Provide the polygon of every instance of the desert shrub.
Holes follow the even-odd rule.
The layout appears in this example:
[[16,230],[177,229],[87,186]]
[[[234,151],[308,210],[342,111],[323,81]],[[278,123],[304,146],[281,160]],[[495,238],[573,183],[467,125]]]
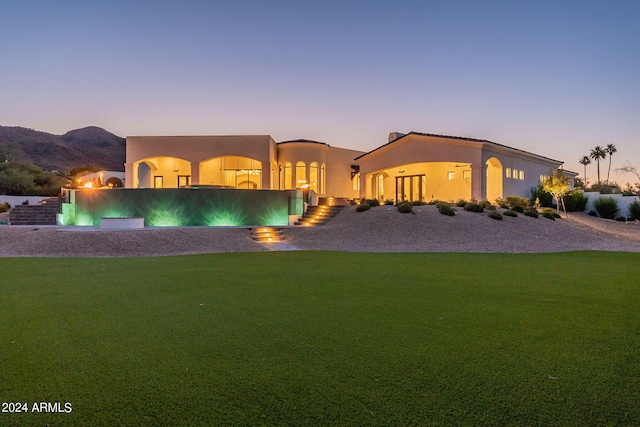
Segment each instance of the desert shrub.
[[516,196],[507,196],[506,201],[506,203],[510,208],[514,208],[515,206],[519,206],[525,209],[528,207],[530,202],[528,198],[524,197]]
[[512,210],[519,213],[524,213],[525,209],[521,206],[518,205],[514,206],[510,209]]
[[8,203],[3,203],[1,204],[0,205],[0,213],[8,211],[10,208],[10,204]]
[[534,201],[537,199],[541,207],[553,207],[553,196],[549,193],[544,190],[541,184],[536,187],[531,187],[531,200]]
[[434,199],[428,202],[426,202],[426,205],[437,205],[439,203],[446,203],[442,201],[437,199]]
[[531,210],[526,210],[522,213],[526,216],[532,217],[533,218],[537,218],[539,217],[539,213],[535,210],[533,210],[529,209]]
[[594,203],[594,207],[600,217],[608,219],[614,219],[619,212],[617,201],[611,197],[601,197],[596,199]]
[[553,220],[555,220],[555,216],[550,212],[542,212],[542,214],[541,215],[546,218]]
[[518,213],[514,210],[507,210],[503,212],[503,215],[506,216],[513,217],[517,217],[518,215]]
[[549,214],[553,216],[555,218],[561,218],[561,217],[554,209],[550,208],[545,208],[542,210],[542,214]]
[[490,210],[495,210],[495,206],[493,206],[488,200],[484,200],[478,203],[483,206],[483,208]]
[[572,190],[567,193],[564,197],[564,201],[567,212],[584,212],[588,201],[588,197],[584,195],[582,191],[578,190]]
[[356,210],[358,212],[362,212],[370,209],[372,207],[367,203],[359,203],[361,204],[357,205]]
[[464,199],[460,198],[455,202],[455,206],[464,208],[467,202]]
[[640,204],[637,200],[628,205],[628,215],[630,219],[635,220],[640,220]]
[[496,200],[496,204],[501,208],[505,209],[509,208],[509,206],[506,201],[506,200],[501,198],[497,198]]
[[594,217],[595,217],[599,216],[598,215],[596,211],[594,210],[589,210],[591,211],[587,214]]
[[441,214],[449,216],[455,216],[456,214],[455,210],[448,204],[444,203],[442,203],[438,205],[438,209]]
[[350,199],[349,202],[349,204],[353,206],[354,205],[358,204],[357,199]]
[[491,218],[497,220],[503,220],[503,215],[496,211],[493,211],[488,214],[488,216]]
[[421,201],[417,200],[412,202],[411,202],[413,206],[420,206],[425,205],[428,203]]
[[617,184],[610,184],[612,185],[604,184],[593,184],[589,190],[589,191],[593,192],[597,192],[601,194],[612,194],[619,193],[622,191],[621,190]]
[[380,206],[380,203],[378,199],[366,199],[365,202],[367,204],[371,207]]
[[620,216],[618,216],[615,220],[619,222],[625,222],[628,220],[624,217]]
[[395,204],[393,200],[389,199],[387,199],[384,201],[384,205],[393,205]]
[[484,211],[484,207],[481,204],[477,203],[469,202],[464,206],[464,210],[466,211],[475,212],[482,212]]
[[398,211],[401,213],[413,213],[413,206],[411,202],[405,201],[400,203],[397,206]]

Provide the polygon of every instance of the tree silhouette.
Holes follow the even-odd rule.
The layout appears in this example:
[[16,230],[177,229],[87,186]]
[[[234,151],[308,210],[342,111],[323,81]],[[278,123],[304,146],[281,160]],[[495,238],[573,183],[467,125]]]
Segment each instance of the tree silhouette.
[[617,150],[614,144],[608,144],[605,150],[605,151],[609,156],[609,164],[607,178],[607,184],[609,184],[609,180],[611,165],[611,158],[613,154],[617,152]]
[[583,165],[584,167],[584,184],[586,188],[587,183],[587,179],[586,168],[587,165],[591,164],[591,160],[590,160],[589,156],[584,156],[580,159],[579,163]]
[[591,150],[590,157],[596,161],[597,163],[597,181],[599,185],[601,183],[600,176],[600,170],[599,166],[600,164],[600,160],[606,158],[607,154],[607,152],[601,146],[597,146]]

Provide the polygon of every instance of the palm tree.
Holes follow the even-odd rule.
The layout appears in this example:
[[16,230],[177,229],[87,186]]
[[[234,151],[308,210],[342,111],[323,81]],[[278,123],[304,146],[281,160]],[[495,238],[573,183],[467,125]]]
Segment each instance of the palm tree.
[[597,170],[598,184],[602,183],[601,182],[600,177],[600,170],[599,168],[600,160],[606,158],[607,154],[605,150],[601,146],[597,146],[591,150],[590,157],[596,161],[597,163]]
[[589,156],[583,156],[578,162],[584,166],[584,183],[585,189],[587,184],[586,166],[592,163],[589,157]]
[[617,150],[614,144],[608,144],[605,150],[605,152],[609,155],[609,159],[610,159],[607,177],[607,184],[609,184],[609,178],[611,166],[611,158],[613,154],[617,152]]

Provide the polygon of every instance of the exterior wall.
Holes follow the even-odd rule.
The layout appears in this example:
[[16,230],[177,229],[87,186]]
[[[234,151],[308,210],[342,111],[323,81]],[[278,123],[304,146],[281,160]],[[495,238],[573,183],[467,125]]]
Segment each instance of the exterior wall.
[[331,147],[327,154],[327,169],[326,174],[327,190],[326,194],[330,196],[350,199],[359,197],[360,191],[354,188],[354,184],[351,178],[352,166],[359,163],[353,159],[365,153],[361,151]]
[[327,163],[327,152],[331,149],[328,145],[323,143],[308,141],[301,141],[299,142],[285,142],[277,144],[277,162],[279,175],[278,184],[280,189],[284,189],[284,168],[286,163],[292,164],[292,188],[296,188],[296,186],[305,184],[296,182],[296,164],[303,161],[305,165],[305,179],[307,184],[310,184],[310,165],[314,162],[318,164],[318,175],[321,165]]
[[[551,170],[560,166],[561,162],[485,141],[417,134],[409,134],[355,160],[360,163],[361,175],[361,184],[360,197],[372,198],[376,192],[372,178],[376,173],[383,172],[388,173],[389,178],[385,179],[385,197],[392,192],[386,188],[388,181],[395,187],[395,176],[409,173],[407,168],[412,167],[411,175],[417,173],[413,165],[419,164],[421,173],[427,174],[426,199],[454,200],[460,194],[466,193],[466,184],[470,187],[469,195],[461,198],[473,198],[482,201],[490,197],[494,203],[496,198],[511,195],[529,197],[531,188],[537,186],[541,175],[546,175]],[[467,182],[446,182],[446,171],[455,166],[463,166],[471,170],[471,180]],[[519,172],[517,178],[505,178],[506,167]],[[524,172],[524,179],[520,179],[519,171]]]
[[639,201],[640,203],[640,198],[637,196],[624,196],[621,194],[601,194],[597,192],[584,192],[584,195],[588,197],[588,201],[584,212],[589,212],[594,209],[595,211],[594,204],[596,200],[602,197],[609,197],[614,199],[617,203],[618,207],[621,211],[617,215],[625,218],[629,218],[629,205],[635,201]]
[[137,164],[145,159],[165,157],[181,159],[189,163],[189,167],[187,171],[180,170],[180,175],[190,175],[192,185],[200,184],[200,163],[216,157],[232,155],[246,157],[260,161],[262,165],[262,189],[270,189],[270,167],[275,158],[273,153],[276,153],[275,142],[269,135],[250,135],[248,136],[169,136],[127,137],[126,149],[125,182],[127,188],[137,188]]

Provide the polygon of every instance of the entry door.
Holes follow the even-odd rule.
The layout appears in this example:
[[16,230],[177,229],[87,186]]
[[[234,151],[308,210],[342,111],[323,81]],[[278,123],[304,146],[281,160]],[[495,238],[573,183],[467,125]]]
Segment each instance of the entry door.
[[154,176],[154,188],[163,188],[163,176]]
[[190,185],[190,176],[180,175],[178,177],[178,188]]
[[399,201],[405,200],[410,201],[424,201],[424,193],[426,189],[426,175],[414,175],[412,176],[406,176],[396,177],[396,200]]

